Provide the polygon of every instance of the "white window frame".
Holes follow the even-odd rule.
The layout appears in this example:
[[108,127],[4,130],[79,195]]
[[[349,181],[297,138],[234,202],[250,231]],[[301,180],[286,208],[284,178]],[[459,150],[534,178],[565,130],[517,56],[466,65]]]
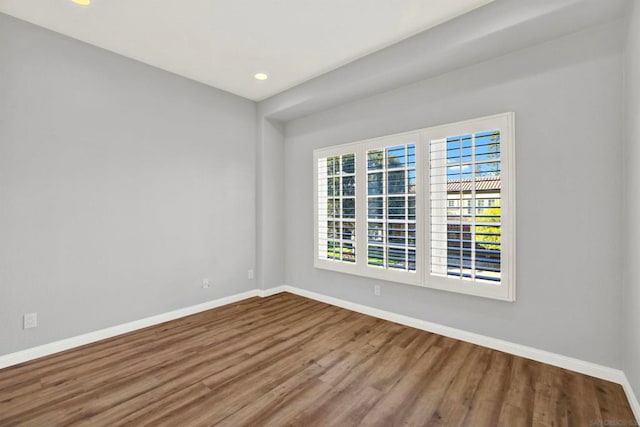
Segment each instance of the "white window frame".
[[[376,138],[314,150],[313,156],[314,210],[314,266],[318,268],[401,283],[507,301],[515,301],[516,256],[515,163],[515,113],[500,114]],[[428,192],[429,186],[429,153],[430,141],[457,135],[482,132],[500,129],[501,201],[501,281],[497,284],[480,280],[474,281],[431,275],[430,230],[430,198]],[[367,247],[367,151],[403,144],[416,144],[416,272],[379,268],[368,266]],[[320,158],[355,153],[356,181],[356,263],[349,263],[319,258],[318,214],[318,162]],[[466,208],[461,204],[460,209]]]
[[[420,132],[409,132],[389,137],[383,137],[315,150],[313,171],[314,175],[314,267],[319,268],[413,285],[419,285],[423,282],[420,273],[424,261],[416,258],[416,272],[409,272],[400,270],[375,268],[367,265],[367,214],[368,210],[366,193],[367,183],[367,151],[379,149],[389,146],[389,138],[393,138],[393,145],[416,144],[416,219],[422,215],[422,204],[419,194],[421,184],[419,178],[418,166],[423,160],[419,149],[420,145]],[[356,263],[346,263],[334,260],[323,259],[319,258],[318,207],[318,161],[322,158],[347,154],[355,153],[356,183]],[[423,232],[416,220],[416,240],[419,241]],[[416,243],[416,253],[419,250]]]

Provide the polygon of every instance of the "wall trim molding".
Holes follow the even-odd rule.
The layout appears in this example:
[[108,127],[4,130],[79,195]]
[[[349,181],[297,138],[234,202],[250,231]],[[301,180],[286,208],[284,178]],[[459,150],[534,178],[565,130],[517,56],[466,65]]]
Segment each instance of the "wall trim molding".
[[546,351],[523,345],[431,322],[359,304],[318,293],[286,285],[286,291],[298,295],[368,315],[452,338],[486,347],[529,359],[545,363],[621,384],[622,384],[624,373],[620,370],[616,369]]
[[625,374],[623,379],[623,383],[621,384],[624,390],[629,402],[637,421],[640,422],[640,402],[635,394],[633,389],[628,379]]
[[263,291],[272,295],[276,293],[284,291],[336,306],[368,315],[463,341],[555,366],[620,384],[623,388],[636,417],[640,421],[640,405],[624,372],[620,370],[543,350],[443,325],[359,304],[292,286],[286,285],[281,287],[273,288],[275,292]]
[[0,356],[0,369],[12,366],[60,352],[130,332],[190,315],[261,295],[261,291],[256,289],[224,297],[203,303],[144,318],[99,330],[34,347]]
[[195,305],[152,316],[39,346],[0,356],[0,369],[12,366],[119,335],[180,318],[254,297],[267,297],[283,292],[287,292],[374,317],[408,326],[526,358],[606,380],[619,384],[623,387],[636,418],[640,421],[640,404],[624,372],[620,370],[542,350],[470,332],[356,303],[288,285],[284,285],[267,289],[255,289]]
[[[274,295],[279,293],[286,292],[289,290],[286,288],[290,288],[292,287],[284,286],[285,285],[266,289],[260,289],[259,292],[259,296],[262,297],[266,297]],[[295,292],[290,292],[293,293]]]

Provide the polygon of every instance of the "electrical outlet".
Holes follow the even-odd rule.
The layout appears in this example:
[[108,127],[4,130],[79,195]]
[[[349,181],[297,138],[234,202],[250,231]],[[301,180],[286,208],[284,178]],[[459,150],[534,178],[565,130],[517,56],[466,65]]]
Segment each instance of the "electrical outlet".
[[379,285],[375,285],[374,288],[374,295],[376,296],[380,296],[381,294],[381,286]]
[[25,313],[23,317],[23,328],[25,329],[36,328],[38,323],[37,317],[37,313]]
[[254,271],[253,269],[249,269],[247,275],[249,280],[253,280],[254,278]]
[[210,282],[209,278],[206,278],[202,279],[202,287],[203,289],[207,289],[210,288]]

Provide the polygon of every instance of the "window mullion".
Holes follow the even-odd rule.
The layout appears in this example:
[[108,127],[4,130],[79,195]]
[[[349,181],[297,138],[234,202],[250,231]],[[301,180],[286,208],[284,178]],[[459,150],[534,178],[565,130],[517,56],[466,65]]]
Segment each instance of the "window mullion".
[[425,132],[421,132],[416,145],[416,240],[416,268],[417,272],[420,276],[420,284],[425,285],[427,281],[428,273],[431,269],[431,254],[430,248],[431,244],[430,231],[430,182],[428,174],[429,169],[428,164],[429,158],[424,156],[428,147],[427,137]]
[[387,150],[383,148],[382,153],[383,151],[382,178],[382,222],[382,234],[383,240],[382,244],[383,252],[383,266],[386,270],[388,267],[388,204],[388,196],[387,191],[388,185],[388,171],[387,164],[388,166]]
[[[459,280],[463,280],[464,276],[464,212],[465,206],[464,194],[461,187],[459,195],[461,208],[459,212],[459,243],[460,247],[459,252]],[[462,171],[463,147],[463,139],[464,138],[460,137],[459,142],[460,146],[459,155],[459,178],[462,183],[463,174]],[[448,176],[444,179],[446,179],[448,187]],[[447,239],[448,237],[448,229],[447,231]],[[448,193],[448,188],[447,189],[447,195]],[[448,218],[448,212],[447,215]]]
[[471,155],[472,160],[471,165],[472,178],[471,193],[472,215],[470,227],[471,245],[471,261],[470,265],[471,269],[471,279],[475,281],[476,275],[475,273],[476,269],[476,226],[475,228],[477,210],[476,209],[477,202],[476,199],[476,171],[475,162],[476,140],[476,133],[472,134]]
[[367,213],[368,209],[367,202],[367,170],[366,147],[360,146],[355,151],[355,165],[356,171],[355,199],[356,211],[355,219],[356,237],[356,263],[358,270],[365,272],[367,267],[368,252],[367,243],[368,228],[367,219]]

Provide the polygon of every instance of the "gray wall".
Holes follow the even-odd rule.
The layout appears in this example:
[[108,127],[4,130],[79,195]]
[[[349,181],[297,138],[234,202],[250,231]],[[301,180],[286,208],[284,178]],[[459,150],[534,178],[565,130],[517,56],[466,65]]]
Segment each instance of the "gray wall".
[[[621,243],[622,171],[622,31],[618,22],[455,71],[389,92],[287,122],[285,129],[285,278],[287,284],[371,306],[614,367],[621,367],[621,338],[620,325],[622,250]],[[312,151],[316,148],[507,111],[517,112],[517,302],[509,303],[334,273],[313,268]],[[374,284],[382,285],[382,297],[373,296]]]
[[627,120],[627,131],[628,151],[626,156],[627,160],[627,181],[626,206],[627,218],[625,230],[626,244],[626,283],[625,307],[626,317],[624,323],[626,331],[625,342],[625,372],[634,389],[636,396],[640,397],[640,274],[637,269],[640,259],[640,218],[638,214],[640,210],[640,63],[640,5],[634,1],[634,8],[631,14],[628,38],[626,70]]
[[282,124],[277,121],[263,118],[259,108],[257,117],[259,121],[257,177],[258,177],[256,198],[258,215],[257,240],[257,285],[259,289],[267,289],[283,285],[284,273],[285,256],[283,243],[284,229],[284,216],[282,198],[284,190],[284,130]]
[[[255,182],[256,106],[251,101],[196,83],[0,14],[0,355],[255,288],[255,283],[247,279],[247,270],[255,264]],[[20,321],[24,312],[39,312],[40,326],[23,332]],[[201,289],[204,276],[212,279],[212,289]]]

